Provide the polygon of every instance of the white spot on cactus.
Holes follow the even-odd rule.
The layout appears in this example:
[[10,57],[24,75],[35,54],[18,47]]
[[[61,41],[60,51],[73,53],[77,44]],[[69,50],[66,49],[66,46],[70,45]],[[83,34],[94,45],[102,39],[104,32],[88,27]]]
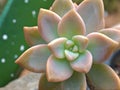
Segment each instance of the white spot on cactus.
[[14,73],[11,73],[10,76],[13,77],[14,77]]
[[2,58],[1,61],[1,63],[5,63],[6,62],[5,58]]
[[24,0],[25,3],[29,3],[29,0]]
[[36,11],[34,9],[32,12],[33,17],[37,16],[36,15]]
[[20,47],[20,51],[24,51],[25,48],[24,45],[21,45]]
[[18,56],[16,53],[14,56],[15,60]]
[[3,40],[7,40],[8,38],[8,36],[9,35],[5,34],[2,36]]
[[15,23],[16,23],[16,19],[13,19],[12,22]]

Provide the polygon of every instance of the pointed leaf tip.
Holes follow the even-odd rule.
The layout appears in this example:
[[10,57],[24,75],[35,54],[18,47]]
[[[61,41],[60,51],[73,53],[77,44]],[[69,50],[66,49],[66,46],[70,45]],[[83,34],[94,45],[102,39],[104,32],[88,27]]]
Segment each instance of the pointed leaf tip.
[[39,30],[38,32],[38,27],[37,26],[29,27],[26,26],[22,29],[24,29],[24,34],[26,42],[31,46],[37,45],[40,44],[45,44],[46,43],[42,38],[40,35]]
[[100,63],[108,59],[108,57],[110,57],[112,53],[116,50],[119,45],[119,43],[111,39],[105,35],[101,33],[93,32],[95,33],[88,34],[87,36],[89,40],[88,46],[87,49],[92,53],[93,59],[95,62]]
[[38,17],[38,29],[42,38],[47,42],[48,42],[48,43],[56,38],[58,38],[57,27],[58,29],[58,24],[61,19],[57,14],[49,10],[44,9],[40,9],[40,11]]
[[82,18],[85,23],[86,29],[86,34],[88,34],[92,32],[97,31],[104,28],[105,23],[104,20],[104,9],[103,0],[83,0],[83,2],[78,6],[77,11]]
[[28,70],[30,70],[30,71],[39,73],[47,71],[46,70],[46,65],[49,55],[50,57],[50,52],[47,46],[48,45],[43,44],[42,45],[38,45],[34,46],[27,50],[17,59],[15,63],[16,63]]
[[60,16],[62,17],[63,16],[70,10],[74,8],[75,8],[73,3],[72,0],[55,0],[51,8],[49,9],[52,11],[56,13]]
[[75,35],[84,35],[86,31],[84,23],[82,19],[77,12],[73,9],[71,10],[66,14],[64,15],[58,26],[58,32],[59,36],[66,37],[69,39],[73,39],[71,38]]

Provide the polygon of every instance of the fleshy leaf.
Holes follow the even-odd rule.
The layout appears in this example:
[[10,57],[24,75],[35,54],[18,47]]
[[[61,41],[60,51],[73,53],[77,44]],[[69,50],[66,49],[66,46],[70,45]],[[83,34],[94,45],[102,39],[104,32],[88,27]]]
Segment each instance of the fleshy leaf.
[[93,59],[95,62],[102,62],[108,59],[108,58],[118,46],[119,44],[119,43],[111,39],[105,35],[100,33],[95,32],[93,33],[87,35],[87,36],[89,40],[89,41],[87,49],[92,53]]
[[79,55],[79,53],[77,53],[67,50],[65,50],[65,55],[67,59],[67,60],[72,61],[76,59]]
[[31,46],[39,44],[45,44],[45,42],[41,37],[38,31],[38,27],[36,26],[32,27],[24,27],[24,33],[26,42]]
[[84,51],[86,52],[80,53],[79,57],[75,60],[71,62],[70,63],[70,64],[75,71],[81,72],[84,73],[82,72],[86,73],[90,70],[92,63],[92,54],[88,51]]
[[73,41],[69,40],[67,40],[65,46],[68,50],[69,48],[73,47],[74,43]]
[[56,38],[58,38],[57,30],[58,24],[61,19],[57,14],[49,10],[41,9],[40,10],[38,18],[38,29],[40,32],[41,37],[47,42],[49,42],[55,39]]
[[85,34],[85,27],[84,23],[82,19],[74,9],[68,12],[68,13],[64,15],[58,26],[58,34],[63,37],[67,37],[68,39],[72,39],[72,36],[77,35],[81,35]]
[[85,74],[80,73],[76,72],[74,72],[72,76],[67,80],[62,82],[61,85],[63,89],[60,90],[86,90],[87,86],[86,83],[86,79]]
[[65,44],[67,40],[67,38],[58,38],[54,40],[48,44],[49,49],[50,49],[55,57],[60,58],[61,58],[61,59],[65,57],[64,53],[65,45]]
[[88,83],[89,81],[90,85],[94,85],[92,87],[94,88],[91,90],[120,90],[120,80],[116,73],[108,66],[104,64],[93,64],[91,69],[90,72],[87,73]]
[[106,35],[110,38],[116,41],[120,42],[120,30],[119,30],[112,28],[106,28],[108,29],[103,29],[99,31],[101,33]]
[[32,47],[27,50],[17,59],[16,63],[20,65],[26,69],[31,71],[33,72],[42,73],[40,72],[45,72],[46,70],[46,65],[49,55],[50,57],[50,52],[47,46],[48,45],[43,44],[41,45],[37,45]]
[[45,74],[42,75],[39,83],[39,89],[42,90],[86,90],[86,85],[87,87],[86,83],[86,79],[85,74],[74,72],[72,76],[67,80],[62,82],[48,82],[48,81]]
[[80,35],[76,35],[75,37],[74,35],[72,39],[74,42],[78,47],[80,52],[81,52],[86,49],[86,48],[88,44],[88,38],[84,36]]
[[47,77],[46,79],[46,74],[42,74],[40,78],[39,85],[39,89],[37,90],[63,90],[60,88],[61,84],[60,82],[48,82]]
[[103,0],[84,0],[78,7],[77,11],[80,15],[84,21],[86,26],[86,34],[89,34],[90,33],[101,29],[104,28],[104,11]]
[[73,71],[69,64],[67,60],[63,59],[58,59],[56,58],[52,55],[51,55],[48,60],[47,63],[47,78],[49,82],[58,82],[66,80],[72,76],[73,72]]
[[52,11],[56,13],[60,16],[61,16],[61,17],[65,14],[70,10],[74,8],[75,8],[73,3],[72,0],[55,0],[55,1],[50,9]]

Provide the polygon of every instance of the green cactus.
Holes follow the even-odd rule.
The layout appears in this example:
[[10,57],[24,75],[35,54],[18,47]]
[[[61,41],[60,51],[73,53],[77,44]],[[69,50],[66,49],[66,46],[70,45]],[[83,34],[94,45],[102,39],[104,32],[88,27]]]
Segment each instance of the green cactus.
[[37,17],[39,10],[40,6],[42,8],[49,8],[52,3],[55,0],[8,0],[6,5],[1,15],[0,16],[0,47],[1,45],[0,52],[0,87],[4,86],[5,85],[10,81],[16,78],[19,74],[21,70],[21,68],[17,65],[14,62],[17,57],[26,49],[28,48],[28,47],[24,39],[23,28],[24,25],[31,26],[36,25],[37,23]]

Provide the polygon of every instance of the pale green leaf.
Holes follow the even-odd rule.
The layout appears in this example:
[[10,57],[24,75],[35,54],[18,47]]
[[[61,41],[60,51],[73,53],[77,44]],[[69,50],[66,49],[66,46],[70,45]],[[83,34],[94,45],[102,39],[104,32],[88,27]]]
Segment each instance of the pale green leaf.
[[84,23],[82,19],[77,12],[73,9],[68,12],[68,13],[64,15],[58,26],[58,32],[59,36],[63,37],[67,37],[69,39],[73,39],[71,38],[75,35],[84,35],[85,33],[86,32]]
[[42,38],[47,42],[49,42],[55,39],[56,38],[58,38],[57,27],[58,29],[58,24],[61,19],[57,14],[49,10],[44,9],[40,9],[40,11],[38,17],[38,29]]
[[93,89],[94,90],[120,90],[120,80],[116,73],[112,70],[113,69],[108,66],[104,64],[93,64],[92,68],[88,74],[87,75],[88,80],[89,84],[89,85],[93,85],[91,86]]
[[61,58],[65,58],[64,52],[65,48],[65,44],[67,40],[67,38],[58,38],[54,40],[48,44],[48,46],[51,51],[55,57],[63,59]]
[[84,21],[85,22],[86,30],[86,34],[88,34],[92,32],[97,31],[103,28],[104,28],[104,9],[103,0],[84,0],[78,7],[77,11]]
[[79,54],[79,57],[75,60],[70,62],[71,67],[76,71],[78,72],[85,73],[89,72],[90,69],[92,65],[92,54],[88,51],[87,50],[85,51],[84,52]]
[[100,33],[94,32],[95,33],[88,34],[87,37],[89,40],[88,46],[87,49],[92,53],[93,59],[95,62],[102,62],[108,59],[111,55],[116,49],[118,47],[119,43],[111,39],[105,35]]
[[48,45],[42,44],[41,45],[37,45],[30,48],[23,53],[16,61],[16,63],[20,65],[26,69],[31,71],[33,72],[42,73],[40,72],[45,72],[46,70],[46,66],[49,55],[50,57],[50,52],[47,46]]
[[70,10],[74,8],[75,8],[73,3],[72,0],[55,0],[53,4],[50,9],[51,10],[56,13],[60,16],[61,16],[61,17],[65,15],[63,14],[65,14]]
[[58,59],[56,58],[52,55],[51,55],[48,60],[47,63],[47,78],[49,82],[60,82],[66,80],[72,76],[73,72],[72,68],[70,67],[69,62],[65,59]]
[[48,81],[45,74],[44,73],[40,79],[39,86],[39,88],[41,90],[86,90],[87,86],[86,88],[87,84],[86,86],[86,79],[85,74],[74,72],[74,73],[68,80],[61,82],[48,82]]
[[45,44],[46,43],[42,38],[40,35],[39,30],[38,32],[38,27],[36,26],[32,26],[34,27],[24,27],[24,33],[26,42],[31,46],[41,44]]

